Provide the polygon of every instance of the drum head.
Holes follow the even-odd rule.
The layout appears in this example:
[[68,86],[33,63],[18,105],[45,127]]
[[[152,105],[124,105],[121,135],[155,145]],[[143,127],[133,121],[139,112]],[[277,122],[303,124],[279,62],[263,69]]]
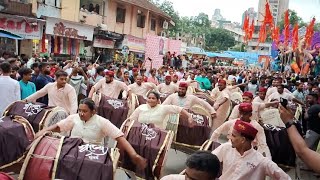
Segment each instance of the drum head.
[[262,111],[260,115],[263,123],[265,124],[269,124],[277,127],[285,127],[284,123],[283,122],[280,117],[280,114],[278,109],[270,108],[272,109],[269,109]]
[[237,92],[235,92],[231,94],[230,99],[231,101],[237,103],[235,104],[240,104],[243,100],[241,93]]
[[48,115],[44,121],[43,125],[45,126],[43,127],[48,127],[57,123],[62,120],[67,118],[68,117],[68,113],[62,108],[61,107],[57,107],[53,109],[52,110]]

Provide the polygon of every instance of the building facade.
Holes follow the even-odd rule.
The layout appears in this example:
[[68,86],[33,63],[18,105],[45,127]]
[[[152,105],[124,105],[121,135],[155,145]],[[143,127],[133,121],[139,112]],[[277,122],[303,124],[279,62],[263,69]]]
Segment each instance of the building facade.
[[[269,2],[270,6],[270,9],[273,16],[274,22],[277,23],[281,20],[285,12],[289,7],[289,0],[267,0]],[[265,10],[266,0],[261,0],[259,0],[258,12],[258,16],[259,24],[260,25],[264,18],[265,12]]]

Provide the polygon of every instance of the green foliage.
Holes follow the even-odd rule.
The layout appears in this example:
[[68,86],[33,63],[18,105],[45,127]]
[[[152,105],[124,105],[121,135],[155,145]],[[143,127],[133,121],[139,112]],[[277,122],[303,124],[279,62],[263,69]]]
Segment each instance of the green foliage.
[[206,48],[207,50],[216,51],[221,51],[228,50],[228,48],[235,46],[235,40],[231,33],[221,28],[211,28],[209,33],[207,34],[206,35]]
[[235,46],[235,40],[232,35],[225,30],[221,29],[211,28],[211,22],[208,15],[204,13],[199,13],[198,16],[186,17],[180,17],[178,13],[174,8],[172,2],[165,0],[160,4],[160,0],[149,0],[170,16],[175,24],[175,26],[169,26],[168,32],[170,36],[174,36],[178,33],[183,34],[187,34],[192,37],[205,37],[205,49],[212,51],[219,51],[226,50],[231,47]]

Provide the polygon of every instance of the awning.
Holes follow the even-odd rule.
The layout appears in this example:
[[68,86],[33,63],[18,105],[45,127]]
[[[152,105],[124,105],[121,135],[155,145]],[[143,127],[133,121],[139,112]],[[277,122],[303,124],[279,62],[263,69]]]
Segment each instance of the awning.
[[225,53],[218,53],[210,52],[206,52],[206,55],[209,57],[214,57],[229,58],[234,58],[231,54]]
[[1,29],[0,30],[0,37],[4,37],[7,38],[20,40],[23,39],[21,36],[17,35],[5,30]]

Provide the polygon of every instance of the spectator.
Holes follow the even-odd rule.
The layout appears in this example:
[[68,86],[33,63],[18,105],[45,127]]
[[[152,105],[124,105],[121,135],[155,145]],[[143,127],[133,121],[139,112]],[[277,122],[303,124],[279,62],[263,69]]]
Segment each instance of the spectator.
[[29,68],[21,68],[19,71],[19,73],[22,78],[19,82],[20,86],[21,94],[21,99],[24,99],[33,94],[36,92],[36,87],[34,83],[29,81],[31,81],[32,74],[32,70]]

